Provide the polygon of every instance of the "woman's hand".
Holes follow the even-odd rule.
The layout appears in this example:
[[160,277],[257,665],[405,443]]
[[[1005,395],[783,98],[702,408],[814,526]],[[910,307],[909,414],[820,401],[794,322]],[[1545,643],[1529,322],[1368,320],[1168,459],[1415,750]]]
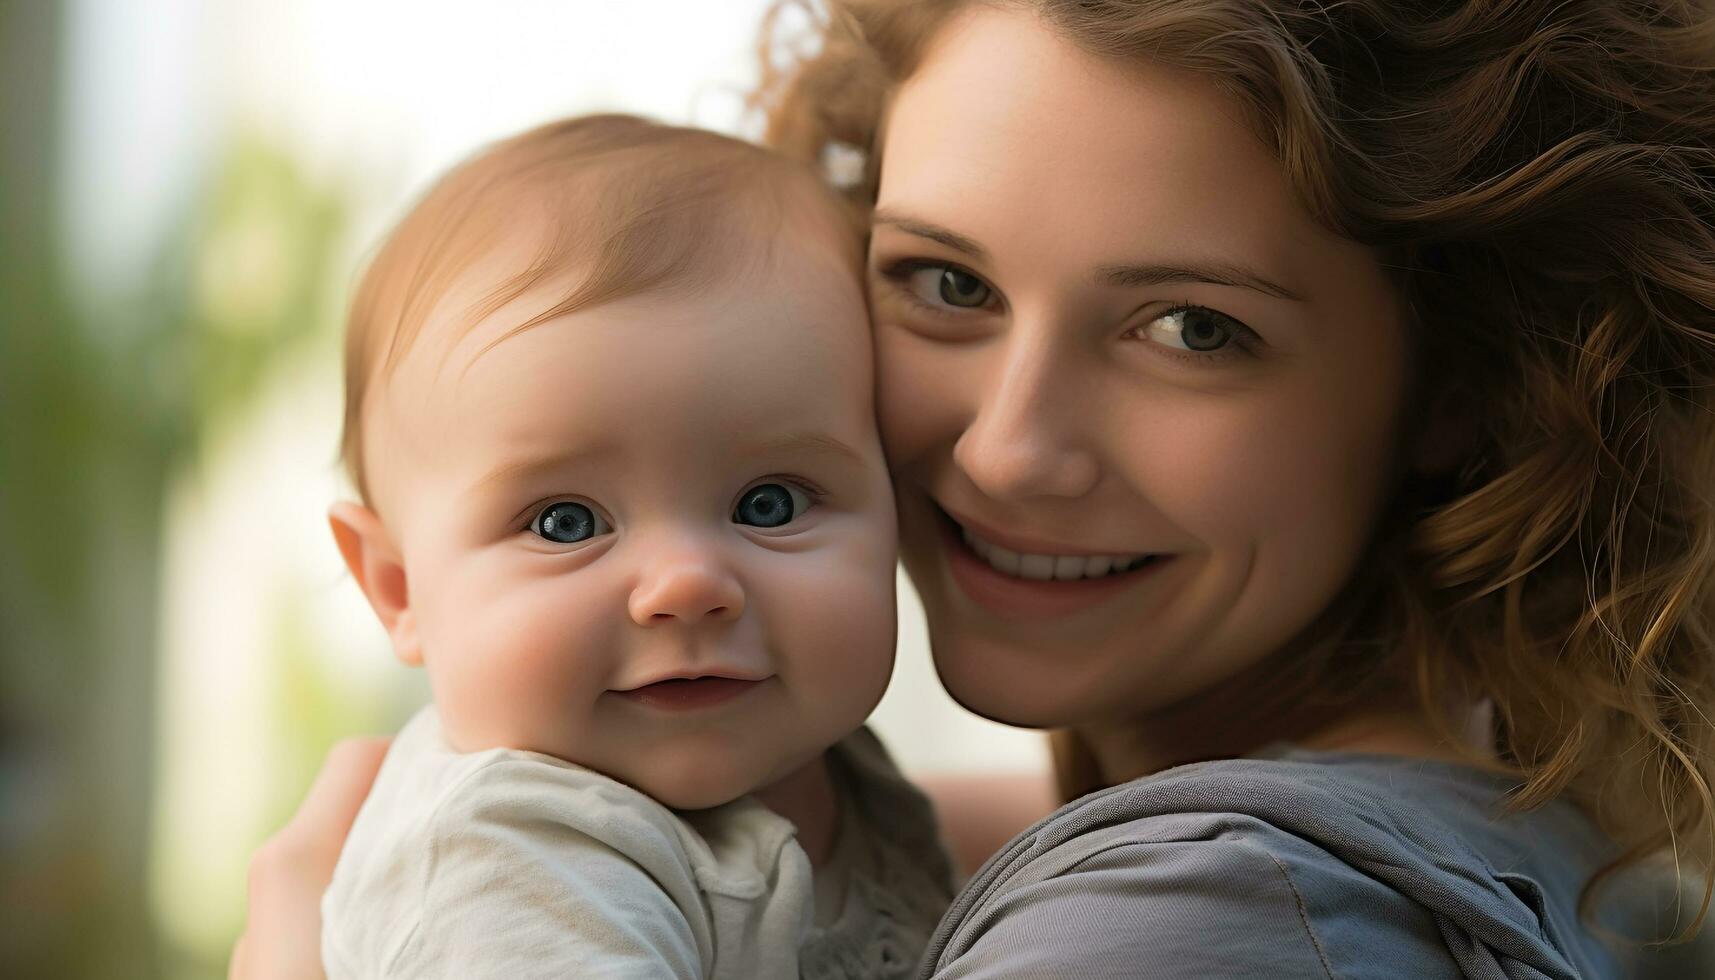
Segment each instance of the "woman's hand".
[[228,980],[323,980],[320,950],[320,900],[330,882],[338,855],[359,809],[371,787],[391,740],[379,737],[345,739],[334,746],[300,808],[286,826],[259,847],[250,864],[248,891],[249,904],[246,928],[234,948]]

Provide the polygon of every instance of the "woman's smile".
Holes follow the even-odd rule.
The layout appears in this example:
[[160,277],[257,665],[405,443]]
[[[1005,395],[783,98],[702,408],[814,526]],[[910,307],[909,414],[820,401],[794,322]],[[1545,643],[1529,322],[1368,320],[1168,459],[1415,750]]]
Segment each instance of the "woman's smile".
[[939,540],[949,576],[964,596],[998,618],[1010,620],[1055,618],[1107,603],[1154,578],[1171,556],[1167,554],[1116,550],[1100,551],[1069,545],[1052,544],[1040,538],[1022,538],[981,525],[962,515],[957,518],[934,502],[928,503],[940,526]]

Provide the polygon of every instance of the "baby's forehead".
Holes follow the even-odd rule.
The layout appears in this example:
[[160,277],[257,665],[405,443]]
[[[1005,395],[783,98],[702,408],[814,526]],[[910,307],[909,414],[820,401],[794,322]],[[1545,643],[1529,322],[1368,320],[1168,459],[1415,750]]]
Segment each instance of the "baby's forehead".
[[[456,376],[462,362],[474,361],[487,350],[518,335],[575,314],[596,313],[609,304],[639,302],[671,313],[660,341],[670,343],[672,331],[693,330],[705,322],[719,322],[722,309],[738,303],[820,311],[804,328],[828,335],[823,339],[835,343],[851,340],[854,327],[868,344],[860,252],[833,215],[808,210],[757,222],[741,219],[706,230],[706,241],[693,251],[669,246],[643,254],[600,251],[588,256],[562,255],[549,262],[541,261],[543,230],[524,226],[497,242],[452,283],[426,320],[419,343],[437,378]],[[584,330],[601,330],[602,316],[580,318]]]
[[[657,353],[657,363],[636,359],[625,366],[641,382],[669,366],[667,354],[682,350],[702,350],[702,360],[681,370],[707,369],[712,387],[702,397],[722,397],[723,375],[733,371],[723,360],[764,351],[782,360],[781,381],[823,376],[830,394],[848,376],[869,377],[870,341],[859,271],[847,240],[833,234],[832,221],[795,216],[764,229],[731,229],[722,248],[700,267],[680,266],[649,288],[600,288],[585,265],[575,265],[538,278],[529,287],[496,301],[497,285],[513,280],[537,246],[526,232],[499,244],[448,291],[425,326],[416,348],[382,384],[389,390],[387,401],[405,420],[433,418],[446,409],[474,412],[490,387],[465,384],[473,374],[488,375],[501,368],[519,377],[516,387],[545,379],[545,393],[580,350],[592,357],[613,357],[639,344]],[[521,349],[538,352],[526,358],[496,358],[495,351]],[[679,386],[691,392],[697,379],[687,376]]]
[[829,288],[847,272],[833,259],[808,264],[796,252],[791,262],[698,289],[671,287],[602,304],[508,335],[506,312],[461,338],[447,357],[416,360],[396,377],[381,409],[388,420],[378,439],[412,447],[412,456],[448,473],[481,466],[490,456],[529,460],[563,455],[656,468],[661,459],[676,459],[687,478],[713,474],[808,436],[855,446],[873,438],[872,383],[867,325],[858,287]]
[[543,128],[503,144],[449,175],[402,221],[370,266],[353,307],[347,341],[347,462],[362,482],[364,425],[376,389],[392,389],[428,364],[427,390],[439,389],[442,363],[480,339],[479,350],[567,314],[638,295],[666,292],[690,296],[719,283],[749,280],[751,272],[783,262],[828,283],[820,288],[854,297],[840,301],[861,310],[861,239],[854,213],[808,170],[759,148],[710,133],[655,126],[624,117],[596,117]]
[[449,277],[419,333],[436,338],[443,353],[460,345],[468,335],[490,342],[580,310],[634,296],[660,294],[686,306],[730,295],[721,286],[737,283],[764,292],[807,279],[804,289],[861,289],[863,251],[848,216],[804,175],[792,174],[797,179],[741,194],[681,215],[639,215],[627,220],[555,212],[560,203],[550,194],[516,208],[524,217],[467,246],[465,266]]

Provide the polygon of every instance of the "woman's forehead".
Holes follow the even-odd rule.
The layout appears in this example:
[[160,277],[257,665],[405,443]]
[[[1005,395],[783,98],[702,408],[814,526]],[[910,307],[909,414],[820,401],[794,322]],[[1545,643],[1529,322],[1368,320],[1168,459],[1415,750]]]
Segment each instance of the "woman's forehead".
[[1290,290],[1353,258],[1352,244],[1324,228],[1302,207],[1277,157],[1256,134],[1240,104],[1211,76],[1163,64],[1121,63],[1088,55],[1026,13],[979,8],[957,20],[930,50],[919,71],[902,84],[891,107],[881,165],[877,213],[885,220],[903,215],[967,237],[994,251],[994,263],[1033,268],[1076,266],[1080,278],[1105,267],[1197,264],[1247,269]]

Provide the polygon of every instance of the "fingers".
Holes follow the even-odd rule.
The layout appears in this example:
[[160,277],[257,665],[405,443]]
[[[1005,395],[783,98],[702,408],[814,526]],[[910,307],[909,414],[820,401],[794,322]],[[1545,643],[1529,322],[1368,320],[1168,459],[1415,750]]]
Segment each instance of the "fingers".
[[234,947],[229,966],[228,980],[252,980],[259,976],[247,954],[248,946],[247,941],[247,934],[241,934]]
[[250,864],[248,918],[245,931],[234,948],[229,970],[229,980],[324,980],[320,956],[320,900],[331,879],[341,847],[374,780],[391,740],[384,737],[346,739],[334,746],[301,806],[288,824],[258,848]]
[[346,738],[334,746],[298,812],[281,832],[281,836],[291,836],[303,851],[301,858],[313,857],[325,863],[330,880],[334,863],[354,820],[373,783],[391,740],[385,737]]

